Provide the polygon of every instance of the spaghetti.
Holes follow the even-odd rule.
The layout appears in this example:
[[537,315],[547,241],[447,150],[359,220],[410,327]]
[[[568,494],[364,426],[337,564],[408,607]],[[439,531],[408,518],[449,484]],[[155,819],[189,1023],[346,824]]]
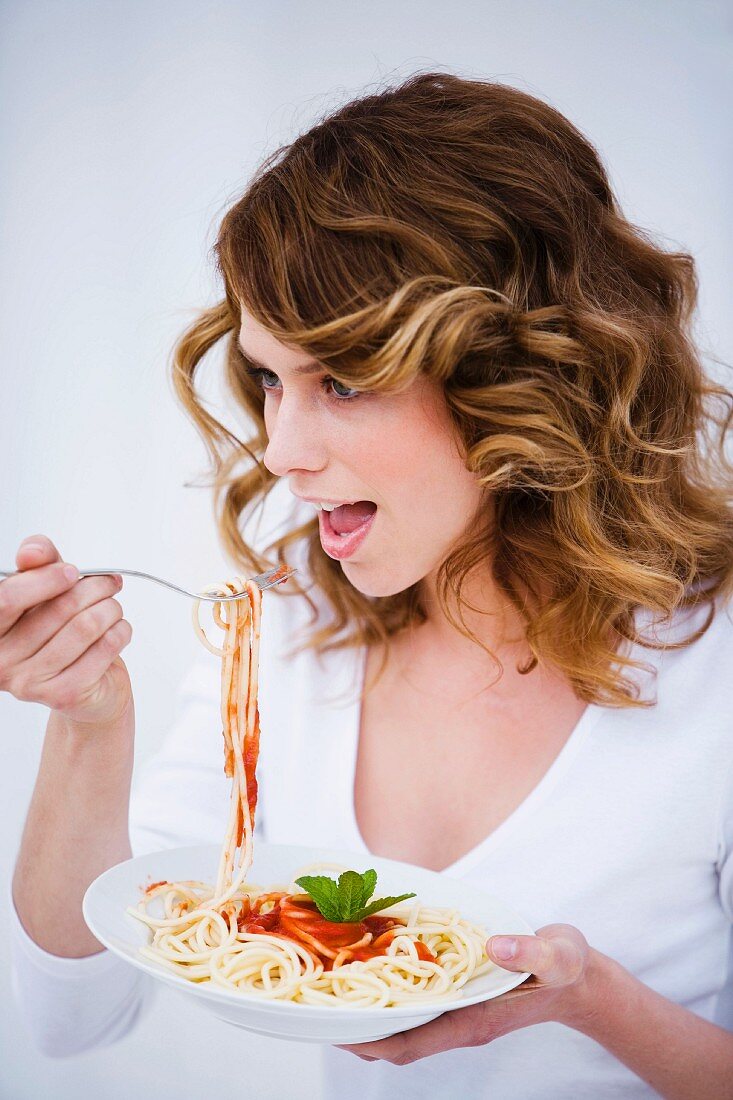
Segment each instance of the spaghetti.
[[[348,922],[327,921],[308,893],[304,893],[294,880],[321,869],[347,870],[332,864],[314,864],[297,872],[288,887],[266,890],[245,882],[253,859],[253,836],[257,793],[256,768],[259,751],[258,668],[262,592],[254,582],[236,578],[224,585],[209,586],[203,594],[233,594],[244,591],[247,599],[213,603],[213,618],[225,633],[222,649],[211,644],[199,622],[200,600],[193,607],[194,628],[205,646],[221,659],[221,705],[225,773],[232,781],[229,815],[215,887],[201,881],[159,882],[149,885],[138,905],[126,911],[150,927],[153,941],[140,949],[143,955],[195,983],[211,982],[230,990],[301,1003],[377,1007],[451,999],[467,981],[496,968],[483,949],[488,933],[453,910],[428,908],[417,902],[392,906],[385,912]],[[162,917],[148,911],[152,901],[162,905]]]

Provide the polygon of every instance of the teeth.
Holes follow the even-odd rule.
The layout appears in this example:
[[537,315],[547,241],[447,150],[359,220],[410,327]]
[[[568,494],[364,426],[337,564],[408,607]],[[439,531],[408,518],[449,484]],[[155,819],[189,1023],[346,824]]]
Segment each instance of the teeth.
[[[314,503],[313,505],[318,511],[323,510],[330,512],[334,510],[341,505],[330,504],[323,502],[319,503]],[[353,502],[343,502],[346,503],[355,503]]]

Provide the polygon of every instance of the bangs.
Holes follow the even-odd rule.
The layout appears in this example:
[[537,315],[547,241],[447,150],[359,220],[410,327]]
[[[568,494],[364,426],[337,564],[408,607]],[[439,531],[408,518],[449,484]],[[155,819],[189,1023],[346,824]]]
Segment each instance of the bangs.
[[381,355],[379,363],[373,360],[400,328],[402,316],[378,318],[401,285],[391,274],[385,246],[367,229],[359,230],[356,217],[336,202],[327,182],[309,191],[310,207],[304,205],[301,196],[295,201],[288,185],[288,175],[304,170],[297,152],[279,168],[280,178],[260,180],[225,217],[215,247],[218,268],[223,279],[232,315],[240,320],[242,306],[279,341],[299,347],[345,381],[380,390],[400,390],[406,383],[404,365],[394,364],[392,370]]

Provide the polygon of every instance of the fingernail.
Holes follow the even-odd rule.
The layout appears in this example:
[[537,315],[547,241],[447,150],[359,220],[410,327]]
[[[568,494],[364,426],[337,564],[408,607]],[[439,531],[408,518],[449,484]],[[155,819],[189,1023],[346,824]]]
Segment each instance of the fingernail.
[[24,540],[21,544],[20,549],[25,550],[29,550],[35,552],[40,552],[44,549],[41,545],[35,542],[29,541]]
[[490,943],[491,953],[498,958],[506,960],[512,959],[516,956],[518,947],[516,938],[500,936],[491,937]]
[[62,572],[65,578],[69,581],[74,581],[78,580],[79,576],[78,570],[75,566],[71,565],[65,565]]

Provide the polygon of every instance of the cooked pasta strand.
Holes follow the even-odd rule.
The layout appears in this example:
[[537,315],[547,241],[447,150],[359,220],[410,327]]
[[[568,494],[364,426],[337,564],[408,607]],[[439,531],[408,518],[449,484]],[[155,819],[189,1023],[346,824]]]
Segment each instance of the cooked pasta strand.
[[[225,634],[221,648],[211,644],[199,620],[200,599],[193,606],[193,626],[205,647],[221,658],[221,712],[225,773],[232,781],[228,819],[215,886],[201,881],[159,882],[148,887],[138,905],[126,910],[151,929],[152,940],[140,953],[195,983],[211,982],[227,989],[305,1004],[340,1004],[370,1007],[452,999],[467,981],[495,968],[485,953],[486,930],[461,918],[457,911],[404,903],[363,922],[336,925],[324,920],[294,880],[308,874],[347,870],[335,864],[311,864],[295,873],[289,887],[264,889],[245,882],[253,859],[253,835],[257,797],[256,768],[259,750],[258,672],[262,593],[255,583],[237,577],[225,584],[209,586],[203,594],[247,593],[241,600],[213,603],[213,620]],[[162,916],[148,912],[151,904],[161,904]],[[334,944],[325,941],[336,929]]]

